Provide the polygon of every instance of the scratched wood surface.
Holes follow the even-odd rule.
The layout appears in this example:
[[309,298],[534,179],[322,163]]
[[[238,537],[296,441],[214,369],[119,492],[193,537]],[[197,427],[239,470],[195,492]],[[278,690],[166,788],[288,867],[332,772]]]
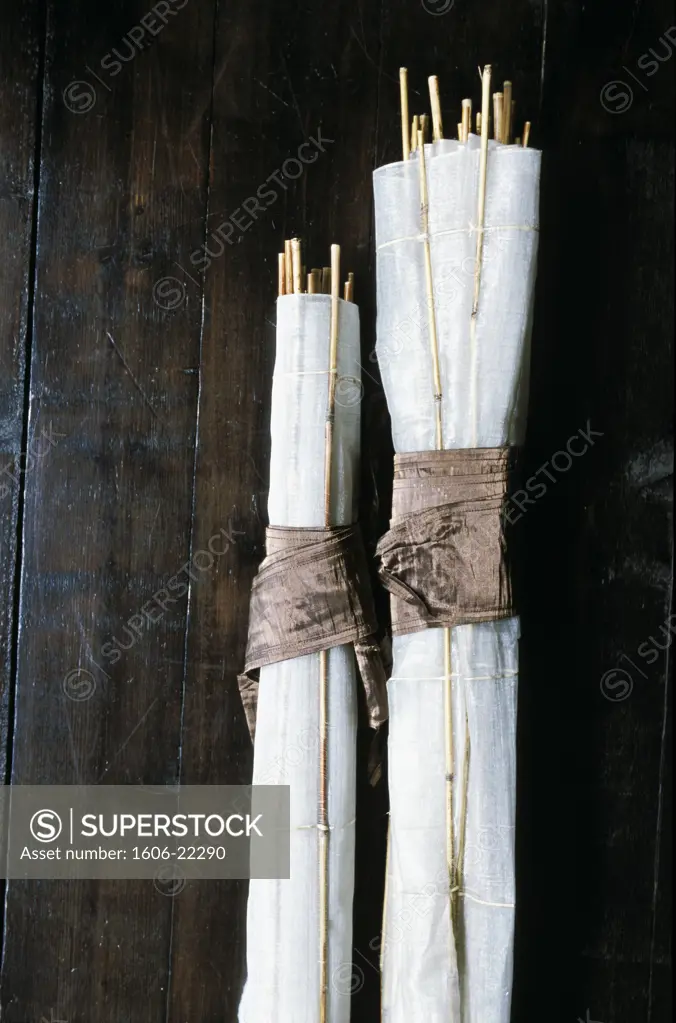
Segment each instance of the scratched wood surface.
[[[336,240],[356,277],[362,324],[364,384],[361,518],[370,550],[388,522],[391,471],[390,423],[373,353],[375,322],[371,170],[399,155],[397,67],[409,66],[413,95],[423,103],[427,73],[440,74],[447,126],[468,89],[477,94],[476,65],[488,60],[516,85],[519,117],[534,120],[533,142],[544,149],[541,241],[526,470],[548,486],[519,522],[525,554],[519,749],[518,914],[513,1019],[628,1023],[670,1020],[669,622],[672,585],[671,309],[673,180],[673,14],[666,0],[585,3],[549,0],[468,5],[458,0],[377,0],[359,3],[175,0],[140,27],[151,8],[136,0],[98,9],[77,0],[66,8],[36,0],[17,9],[2,2],[0,359],[1,467],[35,449],[0,500],[0,756],[13,783],[237,783],[250,779],[251,752],[235,686],[246,637],[248,589],[263,551],[269,454],[269,397],[274,351],[276,254],[283,238],[300,233],[314,265]],[[2,1022],[234,1023],[245,970],[245,882],[189,883],[173,898],[150,883],[7,883],[0,988]],[[386,787],[365,784],[369,732],[361,731],[352,1020],[379,1020],[378,946],[387,805]],[[221,556],[179,597],[183,566],[223,529],[230,538]],[[551,468],[553,458],[574,434],[592,427],[595,444],[564,473]],[[324,139],[317,160],[293,181],[281,169],[309,139]],[[165,611],[151,625],[141,610],[160,593]]]

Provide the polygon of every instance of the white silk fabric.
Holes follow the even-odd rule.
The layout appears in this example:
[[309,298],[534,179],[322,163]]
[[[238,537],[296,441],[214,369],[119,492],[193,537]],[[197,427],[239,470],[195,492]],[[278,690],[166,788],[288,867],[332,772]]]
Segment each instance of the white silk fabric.
[[[443,629],[393,638],[393,673],[389,683],[389,779],[391,807],[386,899],[381,950],[383,1023],[510,1023],[515,895],[516,729],[519,619],[453,628],[452,632],[453,808],[456,843],[464,825],[465,839],[456,924],[451,921],[446,845],[444,670]],[[530,330],[537,255],[540,152],[527,148],[489,143],[483,253],[478,317],[474,336],[470,328],[474,292],[480,140],[473,134],[467,144],[445,141],[426,146],[431,261],[442,392],[443,447],[448,448],[519,446],[524,440],[530,352]],[[433,369],[420,208],[419,155],[381,168],[374,173],[377,262],[377,355],[391,418],[396,452],[432,450],[436,447]],[[459,820],[468,763],[465,823]]]
[[[319,653],[277,663],[261,669],[252,783],[290,785],[290,880],[251,880],[247,916],[247,979],[239,1010],[239,1023],[318,1023],[320,1000],[320,946],[318,820],[319,781]],[[276,356],[272,391],[269,520],[272,525],[324,527],[324,442],[329,388],[330,296],[321,295],[291,295],[278,298]],[[328,651],[329,882],[328,1023],[349,1023],[354,871],[356,731],[357,727],[356,662],[351,644]],[[340,300],[337,391],[332,462],[331,514],[333,526],[351,524],[356,516],[360,432],[360,372],[359,317],[357,305]]]

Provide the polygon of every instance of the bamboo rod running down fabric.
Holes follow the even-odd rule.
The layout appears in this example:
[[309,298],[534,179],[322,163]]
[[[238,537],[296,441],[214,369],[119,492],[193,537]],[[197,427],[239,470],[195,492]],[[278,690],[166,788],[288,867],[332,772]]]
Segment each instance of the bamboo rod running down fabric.
[[322,650],[319,655],[319,727],[320,735],[318,839],[319,921],[319,982],[320,998],[319,1017],[320,1023],[328,1023],[328,949],[329,919],[329,839],[330,835],[328,815],[328,650]]
[[464,884],[464,869],[466,840],[469,779],[469,771],[471,748],[468,714],[465,710],[465,726],[463,770],[461,789],[461,798],[459,818],[459,827],[458,850],[456,862],[455,886],[459,892],[463,890]]
[[[318,843],[319,853],[320,961],[320,1023],[328,1023],[328,941],[329,931],[328,904],[330,880],[329,875],[329,852],[330,826],[328,808],[328,746],[329,732],[328,709],[328,650],[320,651],[320,705],[319,712],[320,734],[320,761]],[[331,309],[329,351],[329,381],[328,402],[325,433],[325,475],[324,480],[325,524],[328,528],[331,524],[333,437],[335,413],[337,373],[337,359],[339,324],[340,252],[340,246],[332,244],[330,277],[331,297]]]
[[[425,260],[425,271],[430,340],[433,369],[436,435],[436,447],[443,450],[442,392],[430,245],[429,237],[428,194],[425,153],[421,135],[419,135],[420,165],[419,169],[421,220]],[[451,638],[451,629],[443,628],[444,652],[444,708],[446,763],[445,779],[447,839],[446,857],[450,891],[449,904],[452,929],[454,921],[455,858],[454,851],[455,847],[453,805],[453,766],[454,760],[453,737]]]
[[484,69],[482,95],[482,124],[477,212],[477,233],[476,256],[474,276],[474,294],[472,312],[472,322],[475,322],[477,314],[481,272],[481,263],[483,255],[485,211],[488,146],[488,112],[490,108],[490,89],[492,69],[488,64]]
[[330,427],[330,433],[327,433],[327,445],[325,457],[325,506],[326,526],[330,525],[331,510],[330,506],[331,494],[331,471],[336,388],[337,380],[337,354],[339,319],[340,279],[340,246],[333,244],[331,248],[331,263],[330,276],[331,298],[330,350],[329,355],[329,395],[327,421],[327,427]]
[[[484,70],[482,78],[482,125],[477,206],[477,235],[474,274],[474,289],[472,310],[470,322],[470,402],[472,429],[472,447],[477,447],[477,390],[478,386],[477,359],[477,340],[476,336],[480,294],[484,239],[488,150],[488,113],[490,106],[490,90],[492,70],[488,64]],[[459,813],[460,839],[452,889],[455,898],[452,898],[452,915],[455,920],[457,914],[456,901],[464,870],[464,851],[469,781],[469,731],[466,719],[464,758]]]
[[429,238],[429,212],[427,178],[425,154],[421,131],[418,135],[419,163],[419,177],[421,220],[425,259],[425,273],[431,349],[433,365],[435,414],[436,426],[436,442],[437,448],[443,448],[441,405],[442,394],[436,320],[430,243]]

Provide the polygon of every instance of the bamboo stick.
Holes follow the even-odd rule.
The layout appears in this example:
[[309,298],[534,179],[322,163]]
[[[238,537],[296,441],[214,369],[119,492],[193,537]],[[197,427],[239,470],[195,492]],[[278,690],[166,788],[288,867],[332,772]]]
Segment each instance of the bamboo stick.
[[418,142],[419,124],[419,120],[418,115],[414,115],[412,122],[411,135],[410,153],[414,153],[417,149]]
[[431,348],[433,364],[433,372],[435,393],[434,397],[436,421],[436,440],[438,449],[443,446],[442,435],[441,402],[441,384],[434,296],[433,281],[429,235],[429,216],[428,195],[425,154],[422,142],[422,133],[418,132],[418,146],[420,150],[419,173],[419,180],[421,215],[421,223],[424,246],[425,262],[425,272]]
[[[444,703],[445,725],[445,762],[446,828],[447,844],[446,853],[449,882],[449,908],[452,928],[455,916],[455,884],[454,851],[455,847],[453,805],[453,775],[454,765],[452,691],[451,628],[443,628],[444,654]],[[428,195],[425,160],[423,147],[420,159],[420,185],[421,219],[425,258],[425,270],[430,341],[433,371],[436,430],[436,449],[443,450],[442,407],[442,390],[434,298],[433,281],[429,236]]]
[[288,238],[285,242],[285,294],[293,294],[292,254],[291,241]]
[[531,128],[531,121],[526,121],[524,125],[523,133],[522,138],[522,144],[523,148],[528,147]]
[[513,106],[512,91],[512,81],[505,81],[503,85],[503,116],[502,139],[503,143],[510,144],[512,131],[512,110]]
[[494,127],[493,136],[496,141],[502,142],[503,125],[504,99],[502,92],[497,92],[493,94],[494,118]]
[[459,834],[455,884],[458,891],[462,890],[464,878],[464,865],[466,844],[468,789],[471,748],[469,725],[467,710],[465,710],[465,729],[462,786],[462,797],[459,816]]
[[319,724],[320,739],[318,831],[319,905],[319,981],[320,995],[319,1018],[320,1023],[328,1023],[328,943],[329,921],[329,838],[330,834],[328,815],[328,650],[322,650],[319,654]]
[[301,252],[301,241],[297,238],[291,239],[292,259],[293,294],[300,294],[302,290],[302,275]]
[[433,141],[440,141],[443,137],[443,128],[440,99],[440,95],[438,77],[434,75],[428,78],[428,82],[430,98],[433,130]]
[[408,159],[410,154],[409,127],[408,77],[408,73],[406,68],[402,67],[400,70],[400,87],[401,121],[403,161]]
[[[329,925],[329,849],[330,827],[328,809],[328,742],[329,732],[328,709],[328,650],[320,652],[320,706],[319,710],[320,740],[319,817],[318,827],[320,886],[320,1023],[328,1023],[328,947]],[[329,527],[332,523],[331,497],[332,493],[333,431],[335,416],[339,322],[340,246],[332,244],[330,277],[331,295],[331,307],[329,361],[329,383],[328,406],[325,428],[325,472],[324,476],[325,526]]]
[[285,256],[283,252],[278,255],[278,295],[282,297],[285,293]]
[[[482,126],[477,207],[477,236],[474,275],[474,290],[472,311],[470,323],[470,406],[472,417],[472,430],[471,445],[477,447],[477,350],[476,335],[480,293],[484,240],[488,146],[488,114],[490,107],[491,65],[486,65],[482,77]],[[460,837],[457,859],[453,865],[453,874],[451,880],[451,913],[454,920],[457,914],[457,898],[462,878],[469,780],[469,758],[470,754],[468,726],[466,717],[465,744],[463,763],[463,773],[459,811]],[[449,774],[453,775],[454,755],[452,739],[447,745],[447,766]],[[446,704],[452,710],[452,689],[450,684]],[[450,666],[450,649],[447,653],[447,661]],[[452,719],[448,730],[452,732]]]
[[458,138],[461,143],[463,140],[463,126],[462,122],[458,122],[457,125]]
[[444,713],[445,775],[446,844],[446,858],[449,883],[449,909],[451,920],[451,929],[453,933],[456,916],[457,894],[455,847],[454,804],[453,794],[454,774],[454,727],[452,670],[452,635],[450,627],[445,627],[443,631],[444,661],[444,674],[443,691]]
[[420,129],[422,133],[423,138],[423,142],[426,143],[429,141],[428,136],[428,131],[429,119],[427,114],[421,114],[420,117]]
[[318,283],[319,283],[316,276],[316,272],[313,270],[308,274],[307,287],[307,294],[317,294],[319,290]]
[[[337,355],[339,316],[340,258],[340,246],[335,244],[331,246],[330,286],[331,290],[331,325],[330,342],[329,415],[332,427],[335,408],[335,400],[337,377]],[[330,515],[329,496],[327,496],[325,509],[327,520],[326,524],[330,525],[329,519]],[[326,476],[325,485],[325,494],[330,496],[330,477]],[[332,452],[332,446],[328,452],[327,460],[329,469]]]
[[464,142],[468,141],[472,123],[472,98],[462,99],[462,115],[463,137]]
[[348,275],[348,279],[345,283],[344,294],[345,301],[354,302],[354,273],[350,272]]
[[491,66],[487,65],[484,70],[482,96],[482,126],[477,209],[477,232],[476,255],[474,273],[474,289],[471,324],[471,332],[476,330],[476,322],[478,310],[484,240],[486,185],[488,150],[488,112],[490,104],[490,85],[492,70]]
[[480,136],[482,129],[482,115],[479,110],[476,114],[476,134]]

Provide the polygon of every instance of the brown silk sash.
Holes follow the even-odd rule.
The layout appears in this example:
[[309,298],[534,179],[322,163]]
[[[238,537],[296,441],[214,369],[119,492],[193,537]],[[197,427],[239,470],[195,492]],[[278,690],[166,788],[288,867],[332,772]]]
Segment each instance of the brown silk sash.
[[393,512],[390,529],[380,540],[375,553],[380,559],[379,578],[392,597],[391,605],[393,634],[406,634],[432,627],[447,627],[506,618],[514,615],[511,579],[506,556],[503,521],[509,474],[515,462],[513,448],[486,448],[418,452],[395,455],[394,467]]
[[244,673],[237,679],[252,739],[255,734],[258,681],[251,673],[265,665],[353,643],[365,691],[370,726],[377,729],[387,718],[385,674],[375,636],[377,625],[366,558],[359,526],[320,528],[269,527],[266,531],[266,555],[253,582],[250,605],[249,630]]

